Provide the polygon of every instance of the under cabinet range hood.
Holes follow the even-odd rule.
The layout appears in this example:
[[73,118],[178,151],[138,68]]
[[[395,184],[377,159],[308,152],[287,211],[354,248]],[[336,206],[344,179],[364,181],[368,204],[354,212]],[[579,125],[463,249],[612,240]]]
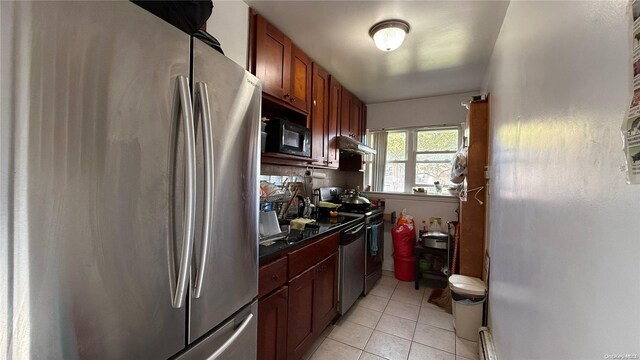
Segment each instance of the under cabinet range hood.
[[364,155],[371,154],[376,154],[376,150],[350,137],[346,136],[337,136],[338,144],[339,149],[343,151]]

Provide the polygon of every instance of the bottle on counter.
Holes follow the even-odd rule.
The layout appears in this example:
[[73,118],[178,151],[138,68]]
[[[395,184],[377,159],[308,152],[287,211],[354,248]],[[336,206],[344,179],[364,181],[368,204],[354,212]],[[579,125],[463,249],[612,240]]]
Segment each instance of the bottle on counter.
[[429,228],[428,230],[431,231],[438,232],[442,232],[442,219],[438,217],[432,217],[428,220],[430,221]]

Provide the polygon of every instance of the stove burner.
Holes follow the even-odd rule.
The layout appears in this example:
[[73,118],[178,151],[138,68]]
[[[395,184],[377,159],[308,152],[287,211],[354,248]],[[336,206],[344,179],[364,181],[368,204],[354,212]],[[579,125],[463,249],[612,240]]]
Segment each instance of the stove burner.
[[339,210],[339,214],[340,214],[355,216],[362,215],[360,216],[370,217],[382,214],[384,211],[384,207],[375,206],[371,206],[370,208],[366,210],[362,210],[356,209],[345,210],[341,208]]
[[[377,206],[373,204],[365,208],[359,208],[342,204],[338,211],[341,215],[354,217],[355,216],[360,216],[369,217],[379,215],[383,213],[384,207]],[[337,204],[341,204],[340,195],[342,193],[343,189],[339,187],[327,187],[321,188],[314,189],[314,195],[318,201],[325,201]]]

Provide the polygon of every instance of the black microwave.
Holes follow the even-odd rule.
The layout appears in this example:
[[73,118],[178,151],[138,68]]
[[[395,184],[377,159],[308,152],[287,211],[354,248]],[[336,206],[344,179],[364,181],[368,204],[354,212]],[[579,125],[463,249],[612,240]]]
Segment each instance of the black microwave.
[[265,150],[271,152],[283,153],[305,157],[311,157],[310,131],[308,128],[293,123],[285,119],[279,118],[272,118],[267,123],[265,130],[267,134]]

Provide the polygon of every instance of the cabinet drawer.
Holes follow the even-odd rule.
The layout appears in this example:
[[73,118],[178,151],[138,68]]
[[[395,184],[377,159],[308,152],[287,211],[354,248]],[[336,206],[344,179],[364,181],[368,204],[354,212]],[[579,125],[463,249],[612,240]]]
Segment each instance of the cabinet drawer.
[[283,257],[259,268],[259,292],[258,296],[259,298],[267,294],[273,290],[283,285],[287,282],[287,257]]
[[339,231],[302,248],[288,254],[288,277],[290,279],[301,273],[338,250],[338,246],[340,234]]

